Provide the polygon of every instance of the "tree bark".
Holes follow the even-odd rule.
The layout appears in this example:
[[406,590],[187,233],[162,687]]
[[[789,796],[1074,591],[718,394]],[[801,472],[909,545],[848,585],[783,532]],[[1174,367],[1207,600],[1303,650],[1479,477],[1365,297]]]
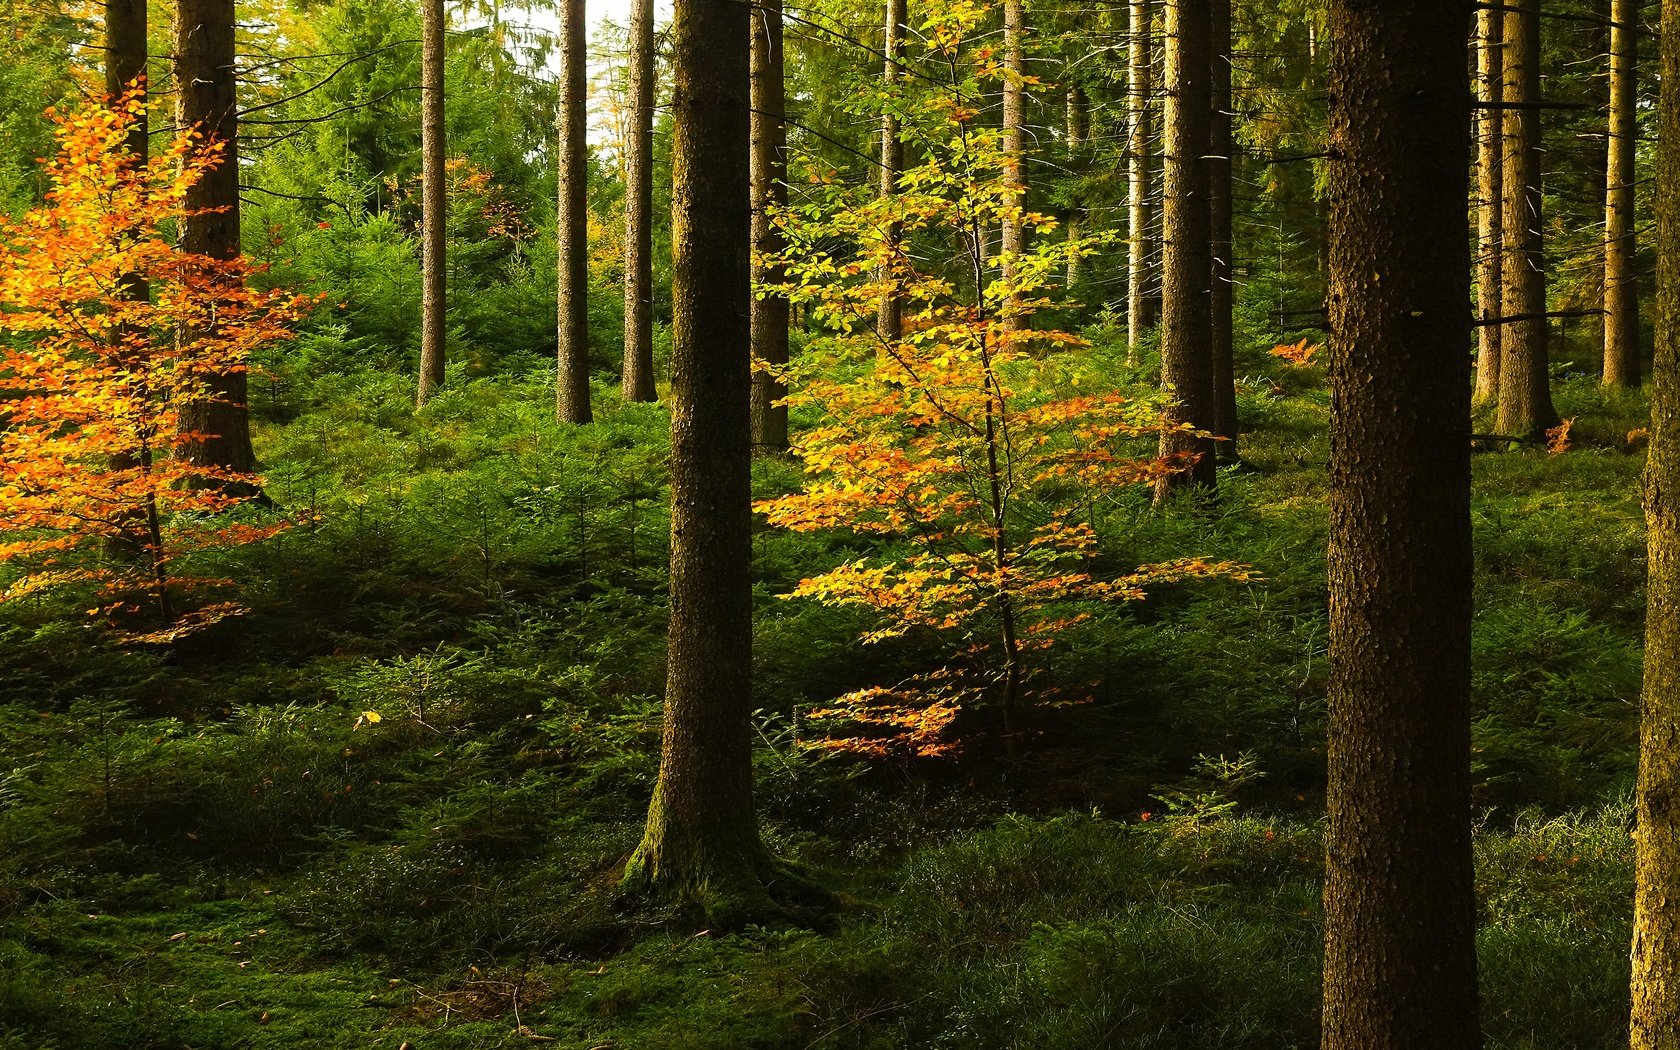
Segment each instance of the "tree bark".
[[752,634],[749,383],[749,7],[731,0],[683,0],[676,5],[673,32],[673,340],[671,452],[672,519],[668,671],[660,770],[642,842],[627,865],[625,883],[688,899],[717,921],[730,921],[765,905],[768,856],[759,837],[752,794],[750,730],[750,671]]
[[[1089,103],[1084,87],[1071,83],[1066,92],[1066,129],[1070,171],[1077,176],[1085,176],[1089,158],[1088,153],[1090,142]],[[1085,207],[1077,199],[1070,207],[1066,223],[1066,236],[1070,242],[1076,242],[1084,238]],[[1076,251],[1069,255],[1066,264],[1065,281],[1070,290],[1080,278],[1082,259]]]
[[423,407],[445,378],[446,293],[447,268],[446,247],[447,199],[445,183],[445,46],[446,18],[443,0],[423,0],[422,7],[422,267],[423,277],[421,347],[417,408]]
[[[176,122],[179,127],[198,129],[208,141],[223,144],[219,162],[187,191],[184,208],[190,215],[180,223],[180,244],[184,251],[223,260],[240,257],[239,178],[235,60],[235,0],[179,0],[175,33],[175,52],[177,95]],[[181,431],[199,436],[181,442],[181,454],[196,466],[247,473],[255,470],[247,407],[247,375],[242,369],[210,377],[212,399],[184,404],[178,417]]]
[[1506,250],[1502,316],[1525,318],[1506,323],[1501,341],[1501,374],[1496,428],[1498,433],[1534,439],[1559,422],[1550,396],[1548,354],[1549,321],[1546,317],[1546,281],[1543,240],[1541,113],[1532,105],[1540,101],[1540,0],[1507,0],[1504,28],[1504,109],[1503,207],[1503,240]]
[[1497,403],[1499,397],[1502,337],[1504,326],[1496,321],[1502,316],[1504,243],[1502,226],[1503,178],[1503,111],[1496,106],[1503,100],[1503,12],[1485,6],[1477,11],[1477,100],[1482,104],[1477,111],[1477,162],[1479,203],[1477,209],[1477,300],[1480,325],[1474,401],[1486,404]]
[[[105,91],[115,99],[132,86],[139,86],[142,101],[146,100],[148,86],[145,81],[149,52],[147,0],[105,0],[106,38]],[[143,165],[149,154],[147,122],[142,118],[132,126],[125,140],[126,148],[138,165]]]
[[[883,77],[888,94],[892,93],[899,76],[907,14],[907,0],[886,0]],[[889,199],[896,195],[898,175],[903,165],[903,151],[898,117],[891,111],[882,114],[879,193],[882,198]],[[876,277],[889,289],[882,295],[877,318],[877,333],[883,344],[890,344],[902,337],[902,301],[890,283],[892,276],[889,267],[883,267]],[[887,232],[889,253],[895,257],[901,249],[901,229],[895,222]]]
[[[1025,165],[1024,71],[1023,37],[1025,24],[1023,0],[1003,0],[1004,33],[1003,38],[1005,77],[1002,90],[1002,121],[1005,180],[1014,192],[1014,204],[1023,209],[1026,205],[1028,178]],[[1001,225],[1001,274],[1006,281],[1013,279],[1016,269],[1013,260],[1026,252],[1028,243],[1026,224],[1014,214],[1005,217]],[[1027,319],[1019,314],[1019,296],[1010,295],[1000,318],[1006,327],[1016,329],[1023,327]]]
[[652,0],[633,0],[630,19],[630,51],[628,93],[631,127],[625,170],[626,190],[624,349],[622,368],[622,394],[628,402],[651,402],[658,399],[653,371],[652,184],[653,131],[656,84],[656,60],[654,50],[654,6]]
[[1151,152],[1153,137],[1153,67],[1152,0],[1131,0],[1128,55],[1128,91],[1130,102],[1130,132],[1127,145],[1128,165],[1128,343],[1134,364],[1145,331],[1154,323],[1153,301],[1149,294],[1149,269],[1152,252],[1153,174]]
[[557,224],[558,282],[557,418],[560,422],[584,424],[592,421],[589,378],[588,316],[587,173],[586,16],[584,0],[562,0],[560,7],[561,65],[561,104],[558,141],[559,186]]
[[[773,256],[785,250],[785,237],[771,219],[771,211],[787,203],[787,177],[782,0],[759,0],[752,12],[751,64],[751,151],[752,235],[755,257]],[[752,379],[751,423],[753,447],[762,451],[785,451],[789,445],[787,406],[775,403],[786,395],[785,385],[767,371],[757,370]],[[754,295],[751,310],[751,345],[754,358],[777,367],[787,364],[789,349],[789,303],[784,295]],[[780,269],[766,268],[755,261],[753,279],[756,284],[774,283],[783,279]]]
[[1680,7],[1664,3],[1660,44],[1659,128],[1655,190],[1657,266],[1655,355],[1652,370],[1652,408],[1644,497],[1648,536],[1648,587],[1635,842],[1635,896],[1632,950],[1631,1050],[1675,1050],[1680,1047]]
[[1605,311],[1603,381],[1608,386],[1633,387],[1640,383],[1639,320],[1635,255],[1634,202],[1637,96],[1637,43],[1639,0],[1611,0],[1610,67],[1604,273],[1604,305]]
[[1333,0],[1330,36],[1338,42],[1330,86],[1330,291],[1332,429],[1330,468],[1330,707],[1323,1046],[1328,1050],[1470,1050],[1479,1046],[1470,816],[1470,640],[1472,568],[1470,516],[1469,255],[1462,214],[1442,204],[1468,198],[1469,88],[1464,50],[1470,7],[1459,0]]
[[[1211,292],[1212,271],[1209,155],[1211,142],[1211,0],[1168,0],[1166,27],[1165,175],[1163,216],[1162,317],[1160,341],[1163,386],[1172,394],[1169,422],[1210,434],[1214,428]],[[1216,483],[1215,456],[1212,439],[1170,429],[1161,436],[1160,455],[1195,458],[1187,469],[1163,476],[1156,484],[1155,499],[1159,503],[1176,489],[1188,486],[1212,489]]]
[[1236,146],[1233,132],[1231,0],[1211,0],[1212,64],[1211,147],[1209,151],[1209,195],[1212,265],[1210,291],[1213,399],[1212,432],[1221,439],[1215,447],[1219,462],[1234,463],[1239,460],[1233,336],[1234,245],[1233,234],[1233,182]]

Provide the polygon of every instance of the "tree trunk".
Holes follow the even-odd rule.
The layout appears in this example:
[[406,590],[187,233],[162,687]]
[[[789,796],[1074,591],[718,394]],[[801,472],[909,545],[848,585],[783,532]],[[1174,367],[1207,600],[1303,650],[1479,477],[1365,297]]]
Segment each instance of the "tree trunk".
[[1232,463],[1239,461],[1233,337],[1234,245],[1233,234],[1233,182],[1236,146],[1233,131],[1231,0],[1211,0],[1212,29],[1212,121],[1209,175],[1212,265],[1210,291],[1213,396],[1212,432],[1222,439],[1215,448],[1218,461]]
[[[239,182],[235,64],[235,0],[179,0],[175,36],[177,100],[176,122],[179,127],[199,129],[209,141],[223,144],[219,162],[187,192],[184,207],[189,216],[181,222],[180,239],[182,250],[223,260],[240,257]],[[247,407],[247,375],[242,369],[210,377],[213,399],[183,404],[178,421],[181,431],[201,436],[182,441],[181,454],[194,465],[245,473],[255,471]]]
[[1607,155],[1604,278],[1604,337],[1603,382],[1609,386],[1632,387],[1640,383],[1639,327],[1634,224],[1635,149],[1636,145],[1638,0],[1613,0],[1611,9],[1610,52],[1609,146]]
[[557,419],[561,422],[582,424],[591,422],[588,339],[587,151],[586,24],[584,0],[562,0],[560,7],[561,60],[558,153],[559,189],[557,222],[558,282]]
[[[785,238],[771,220],[770,211],[787,203],[787,178],[782,0],[759,0],[752,13],[751,66],[752,117],[751,128],[752,239],[755,256],[780,254],[785,248]],[[787,394],[784,384],[766,371],[756,371],[752,383],[751,419],[753,447],[762,451],[785,451],[788,446],[788,416],[786,406],[775,403]],[[775,367],[787,364],[789,351],[789,303],[782,295],[754,296],[751,308],[751,342],[753,357]],[[754,283],[773,283],[782,280],[782,272],[754,265]]]
[[446,293],[447,268],[446,249],[447,198],[445,183],[445,48],[446,20],[443,0],[423,0],[422,7],[422,253],[423,286],[420,370],[416,408],[423,407],[445,378]]
[[[1170,391],[1174,403],[1168,414],[1170,421],[1210,434],[1214,427],[1211,299],[1212,262],[1208,156],[1211,142],[1211,0],[1168,0],[1166,30],[1165,176],[1163,217],[1162,316],[1160,340],[1163,387]],[[1154,489],[1157,503],[1174,490],[1188,485],[1210,489],[1217,483],[1212,440],[1173,430],[1162,434],[1160,455],[1195,459],[1186,469],[1162,477]]]
[[624,350],[622,369],[622,395],[628,402],[651,402],[658,399],[653,371],[652,186],[653,129],[656,90],[654,40],[654,6],[652,0],[633,0],[630,18],[630,52],[628,98],[631,125],[625,175],[626,191]]
[[673,32],[673,338],[671,452],[672,517],[668,670],[660,770],[642,842],[627,865],[625,882],[691,901],[715,921],[731,922],[768,903],[763,878],[770,862],[759,836],[752,794],[750,730],[750,671],[752,635],[749,382],[749,8],[732,0],[683,0],[676,5]]
[[[1028,183],[1025,160],[1024,70],[1023,44],[1024,22],[1024,0],[1003,0],[1004,34],[1003,38],[1005,77],[1002,90],[1002,121],[1005,180],[1015,194],[1014,203],[1019,209],[1026,206]],[[1016,268],[1013,260],[1026,252],[1028,240],[1026,227],[1018,215],[1006,215],[1001,225],[1001,274],[1006,281],[1013,278]],[[1010,295],[1000,318],[1006,327],[1019,330],[1027,321],[1019,313],[1019,296]]]
[[[1090,139],[1089,106],[1085,90],[1079,84],[1071,84],[1066,91],[1066,129],[1070,170],[1076,177],[1083,177],[1087,170]],[[1070,207],[1066,224],[1066,236],[1070,242],[1077,242],[1084,237],[1085,208],[1077,199]],[[1080,277],[1082,260],[1078,252],[1068,255],[1065,277],[1067,287],[1071,290]]]
[[[891,111],[882,114],[879,193],[883,199],[896,196],[898,175],[903,165],[903,150],[898,117]],[[884,40],[884,79],[887,91],[891,93],[899,75],[907,13],[907,0],[887,0]],[[877,333],[883,344],[890,344],[902,337],[902,300],[890,284],[892,275],[886,267],[876,277],[889,288],[881,298],[877,319]],[[890,255],[896,256],[900,250],[901,229],[895,222],[887,232]]]
[[1674,1050],[1680,1046],[1680,6],[1664,3],[1660,44],[1659,128],[1655,191],[1657,266],[1655,355],[1652,370],[1652,408],[1644,497],[1648,536],[1648,587],[1635,842],[1635,897],[1632,952],[1631,1050]]
[[[115,99],[138,82],[142,100],[146,100],[148,85],[144,82],[149,54],[147,0],[106,0],[105,9],[106,33],[105,91]],[[143,165],[149,154],[147,123],[143,117],[132,126],[125,141],[126,148],[138,165]]]
[[1322,1042],[1326,1050],[1474,1050],[1479,1044],[1470,817],[1470,640],[1472,565],[1470,516],[1469,255],[1462,214],[1442,204],[1468,198],[1469,88],[1464,51],[1470,7],[1456,0],[1333,0],[1330,35],[1338,42],[1330,85],[1330,317],[1331,353],[1329,773]]
[[1149,271],[1152,248],[1153,173],[1152,164],[1154,76],[1153,69],[1152,0],[1131,0],[1128,55],[1128,93],[1130,101],[1130,132],[1127,145],[1128,165],[1128,335],[1129,355],[1134,364],[1144,332],[1154,323],[1153,301],[1149,294]]
[[1485,404],[1497,403],[1499,397],[1502,335],[1504,327],[1498,320],[1502,314],[1504,249],[1502,223],[1503,181],[1503,110],[1498,107],[1503,98],[1503,12],[1486,6],[1477,11],[1477,112],[1477,162],[1479,203],[1477,209],[1477,302],[1480,325],[1474,401]]
[[1534,438],[1558,423],[1549,390],[1546,303],[1541,194],[1542,138],[1540,110],[1531,107],[1540,100],[1539,0],[1507,0],[1504,28],[1504,102],[1510,107],[1503,111],[1504,147],[1503,170],[1503,239],[1506,250],[1502,316],[1523,319],[1506,322],[1501,340],[1501,374],[1496,429],[1500,434]]

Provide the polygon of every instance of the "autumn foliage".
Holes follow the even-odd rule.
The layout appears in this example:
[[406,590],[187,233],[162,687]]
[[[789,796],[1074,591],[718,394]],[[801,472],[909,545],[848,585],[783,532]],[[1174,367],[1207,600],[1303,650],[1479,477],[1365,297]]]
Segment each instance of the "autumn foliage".
[[133,95],[70,114],[53,114],[59,153],[42,164],[50,188],[42,205],[15,219],[0,218],[0,564],[0,600],[13,601],[66,587],[90,600],[89,615],[122,623],[133,638],[164,637],[227,613],[230,606],[214,603],[192,609],[183,599],[195,581],[171,569],[188,552],[248,542],[274,532],[276,524],[233,520],[226,514],[257,488],[257,478],[189,463],[176,452],[197,435],[179,427],[183,407],[213,398],[211,377],[245,368],[252,351],[286,336],[304,301],[284,292],[251,290],[247,264],[186,254],[173,247],[167,233],[183,216],[187,188],[219,159],[220,147],[186,133],[141,165],[122,148],[129,124],[143,114],[143,104]]
[[[887,199],[837,183],[819,165],[803,201],[782,216],[790,248],[776,262],[789,276],[779,289],[829,330],[787,375],[791,404],[813,410],[821,420],[794,442],[808,478],[802,491],[757,505],[773,525],[797,530],[840,529],[878,537],[883,553],[857,558],[801,583],[791,596],[874,609],[880,624],[862,638],[867,644],[916,632],[946,640],[954,660],[933,673],[844,695],[817,714],[843,724],[828,746],[868,753],[941,754],[953,749],[952,725],[963,708],[994,703],[1001,711],[1008,745],[1020,735],[1019,709],[1033,691],[1034,658],[1088,614],[1092,603],[1138,600],[1150,584],[1182,577],[1241,574],[1241,567],[1192,558],[1099,576],[1093,511],[1129,486],[1143,486],[1187,464],[1152,454],[1165,423],[1158,400],[1125,397],[1055,351],[1083,343],[1068,332],[1032,326],[1032,315],[1051,304],[1068,255],[1093,251],[1097,241],[1048,237],[1058,226],[1051,216],[1024,211],[996,132],[976,123],[986,85],[1005,75],[990,53],[966,43],[982,11],[967,5],[939,6],[923,30],[929,68],[950,74],[937,89],[880,102],[898,108],[919,165],[900,174],[898,195]],[[980,241],[1008,215],[1039,233],[1039,246],[1007,260],[981,258]],[[904,336],[883,340],[873,328],[878,301],[889,294],[900,299]]]

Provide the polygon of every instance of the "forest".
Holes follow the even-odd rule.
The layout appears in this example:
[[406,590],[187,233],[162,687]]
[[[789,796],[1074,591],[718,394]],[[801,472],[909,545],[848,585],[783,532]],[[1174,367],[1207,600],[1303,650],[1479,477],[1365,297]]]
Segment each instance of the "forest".
[[671,0],[7,0],[0,12],[0,1050],[294,1048],[659,1050],[955,1048],[1680,1049],[1680,3],[1627,0]]

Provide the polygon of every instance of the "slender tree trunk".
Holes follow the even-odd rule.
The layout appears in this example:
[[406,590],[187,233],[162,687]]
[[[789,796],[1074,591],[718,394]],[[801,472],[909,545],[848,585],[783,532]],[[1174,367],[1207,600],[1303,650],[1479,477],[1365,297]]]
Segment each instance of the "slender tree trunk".
[[1498,107],[1503,99],[1503,12],[1485,6],[1477,11],[1477,139],[1478,204],[1477,209],[1477,300],[1480,323],[1474,400],[1479,403],[1497,403],[1499,395],[1503,325],[1497,321],[1502,315],[1504,249],[1502,223],[1503,181],[1503,110]]
[[[1084,176],[1087,167],[1090,138],[1089,111],[1088,99],[1084,88],[1077,84],[1070,84],[1066,94],[1066,132],[1068,144],[1070,170],[1077,176]],[[1070,242],[1077,242],[1084,237],[1085,207],[1077,199],[1070,208],[1066,224],[1066,236]],[[1070,290],[1080,278],[1082,260],[1079,254],[1073,252],[1067,259],[1065,281]]]
[[1503,207],[1503,238],[1506,251],[1502,316],[1525,319],[1506,322],[1501,340],[1501,374],[1496,428],[1500,434],[1534,438],[1559,422],[1550,397],[1548,366],[1548,336],[1541,186],[1542,134],[1540,111],[1532,106],[1540,100],[1539,0],[1507,0],[1504,30],[1504,102],[1511,107],[1504,110]]
[[1233,235],[1233,183],[1236,147],[1233,130],[1231,0],[1212,0],[1212,121],[1209,171],[1212,273],[1210,286],[1213,396],[1212,432],[1222,439],[1215,448],[1218,461],[1233,463],[1239,461],[1233,337],[1234,246]]
[[[751,127],[752,238],[755,256],[775,255],[785,250],[785,238],[771,220],[771,210],[785,206],[787,198],[784,65],[782,0],[758,0],[752,14],[751,69],[752,110]],[[753,447],[763,451],[782,451],[788,448],[788,418],[786,406],[775,403],[787,394],[783,383],[762,369],[753,375],[751,420]],[[789,303],[783,295],[753,296],[750,338],[754,357],[774,367],[787,364],[789,349]],[[754,282],[761,284],[782,280],[781,270],[754,265]]]
[[[106,0],[106,54],[105,77],[106,93],[114,99],[133,89],[139,92],[140,101],[145,102],[150,94],[146,76],[149,48],[146,0]],[[108,555],[124,562],[136,562],[147,552],[149,539],[144,508],[129,506],[118,511],[113,520],[114,530],[104,545]],[[141,170],[149,158],[148,118],[142,109],[131,126],[125,140],[129,170]],[[149,299],[149,285],[143,274],[132,273],[122,276],[123,298],[142,303]],[[143,435],[139,457],[132,451],[112,457],[114,470],[147,469]],[[160,548],[152,547],[154,560]]]
[[1652,409],[1644,501],[1648,533],[1648,587],[1635,842],[1635,897],[1632,952],[1631,1050],[1675,1050],[1680,1047],[1680,5],[1665,3],[1662,10],[1658,137],[1655,192],[1657,263],[1655,355],[1652,370]]
[[1149,271],[1152,248],[1153,172],[1152,165],[1154,73],[1153,68],[1152,0],[1131,0],[1128,54],[1128,90],[1131,112],[1127,148],[1128,170],[1128,334],[1129,356],[1134,363],[1145,331],[1154,323],[1153,302],[1149,294]]
[[[177,126],[199,129],[209,141],[223,145],[219,163],[186,192],[185,209],[189,216],[181,222],[180,241],[183,251],[223,260],[240,257],[239,180],[235,62],[235,0],[179,0],[175,36],[177,100]],[[178,420],[182,432],[199,435],[180,443],[181,454],[194,465],[247,473],[255,470],[247,407],[247,377],[243,368],[211,377],[212,399],[184,404]]]
[[[1015,202],[1020,207],[1026,207],[1028,180],[1025,164],[1025,144],[1024,86],[1021,79],[1025,74],[1022,37],[1025,29],[1024,0],[1003,0],[1005,78],[1002,91],[1002,120],[1004,160],[1006,181],[1016,193]],[[1026,226],[1017,215],[1009,215],[1003,219],[1001,233],[1002,275],[1006,281],[1016,273],[1013,259],[1025,253],[1028,243]],[[1027,321],[1018,313],[1019,297],[1011,294],[1001,319],[1007,328],[1020,329]]]
[[445,48],[446,18],[443,0],[423,0],[422,9],[422,249],[423,289],[420,369],[416,408],[423,407],[445,378],[446,293],[447,267],[446,251],[447,201],[445,182]]
[[[1209,434],[1214,428],[1212,327],[1210,289],[1212,270],[1209,162],[1211,126],[1211,0],[1168,0],[1166,30],[1165,185],[1164,189],[1161,346],[1162,383],[1174,400],[1169,420]],[[1185,470],[1164,476],[1157,484],[1154,497],[1160,503],[1172,490],[1189,485],[1211,489],[1216,483],[1215,454],[1212,440],[1173,430],[1162,434],[1160,455],[1194,459]]]
[[561,102],[558,143],[559,192],[557,221],[558,281],[557,419],[561,422],[582,424],[591,422],[588,332],[587,158],[586,17],[584,0],[560,0],[561,69]]
[[1330,87],[1330,291],[1332,430],[1330,469],[1330,712],[1323,1046],[1328,1050],[1468,1050],[1479,1047],[1470,817],[1470,624],[1471,620],[1469,252],[1462,214],[1442,204],[1468,198],[1469,88],[1464,49],[1471,7],[1460,0],[1332,0],[1331,37],[1337,42]]
[[1613,0],[1611,7],[1609,141],[1607,159],[1604,276],[1604,306],[1605,310],[1603,382],[1610,386],[1633,387],[1640,383],[1639,320],[1635,255],[1634,202],[1637,95],[1637,44],[1639,0]]
[[[898,118],[892,111],[882,114],[879,191],[881,198],[891,198],[897,194],[897,179],[903,165],[903,149]],[[907,0],[887,0],[884,39],[884,80],[889,94],[899,78],[907,11]],[[890,283],[893,275],[890,267],[883,267],[876,277],[887,289],[880,302],[877,320],[877,333],[883,344],[890,344],[902,337],[902,300]],[[887,232],[889,253],[895,258],[901,249],[901,228],[895,222]]]
[[652,0],[633,0],[630,19],[629,107],[631,124],[629,148],[626,160],[626,198],[624,340],[621,389],[626,402],[651,402],[658,398],[653,371],[652,186],[653,127],[655,98],[654,7]]
[[679,0],[673,28],[674,111],[672,448],[671,459],[672,518],[668,672],[660,770],[642,842],[627,865],[626,882],[692,900],[715,921],[734,921],[769,903],[763,879],[772,868],[759,836],[753,804],[749,713],[752,634],[749,381],[749,6],[730,0]]

